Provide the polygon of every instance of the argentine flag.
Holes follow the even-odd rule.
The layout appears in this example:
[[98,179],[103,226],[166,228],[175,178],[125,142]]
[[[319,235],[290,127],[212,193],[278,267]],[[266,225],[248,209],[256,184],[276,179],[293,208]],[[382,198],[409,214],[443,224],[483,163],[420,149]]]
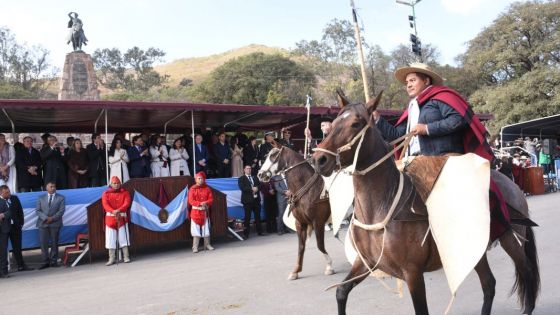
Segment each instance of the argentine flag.
[[186,187],[172,200],[164,208],[168,213],[167,223],[161,223],[158,214],[161,210],[160,206],[154,203],[137,191],[135,191],[133,200],[130,211],[131,218],[131,222],[151,231],[160,232],[172,231],[181,225],[186,219],[187,200],[188,190]]

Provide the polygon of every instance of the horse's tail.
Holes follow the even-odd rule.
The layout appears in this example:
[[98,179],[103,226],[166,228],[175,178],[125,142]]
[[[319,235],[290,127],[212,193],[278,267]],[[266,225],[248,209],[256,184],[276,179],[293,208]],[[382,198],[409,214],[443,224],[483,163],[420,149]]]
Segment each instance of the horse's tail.
[[526,270],[521,270],[516,265],[516,279],[511,291],[512,295],[516,291],[522,308],[525,309],[525,303],[530,301],[535,302],[538,296],[540,289],[540,277],[539,264],[535,238],[534,233],[531,227],[526,227],[526,240],[524,248],[526,262],[525,266],[519,266],[524,268]]

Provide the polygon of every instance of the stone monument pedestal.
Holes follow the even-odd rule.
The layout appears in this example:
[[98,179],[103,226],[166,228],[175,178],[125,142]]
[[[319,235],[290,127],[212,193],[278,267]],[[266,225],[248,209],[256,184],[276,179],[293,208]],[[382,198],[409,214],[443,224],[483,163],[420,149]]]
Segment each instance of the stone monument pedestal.
[[59,100],[83,100],[96,101],[100,99],[96,76],[93,65],[93,61],[90,55],[83,52],[73,52],[66,55],[65,61],[63,69],[58,97]]

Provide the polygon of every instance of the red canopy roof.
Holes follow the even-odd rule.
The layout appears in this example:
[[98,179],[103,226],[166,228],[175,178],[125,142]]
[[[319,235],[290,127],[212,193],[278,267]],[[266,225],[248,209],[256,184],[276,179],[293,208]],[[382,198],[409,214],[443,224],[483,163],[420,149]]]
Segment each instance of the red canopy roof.
[[[3,112],[0,116],[0,132],[12,132],[11,119],[17,132],[92,132],[98,119],[98,131],[104,130],[104,110],[107,111],[108,128],[109,132],[123,131],[138,131],[146,127],[154,132],[163,132],[164,126],[168,122],[167,132],[184,132],[185,128],[191,128],[191,112],[193,113],[195,127],[220,127],[236,125],[245,130],[272,130],[301,123],[306,120],[306,107],[280,106],[266,106],[222,104],[183,103],[133,102],[111,101],[69,101],[47,100],[0,100],[0,108]],[[323,115],[335,116],[338,112],[338,107],[321,107],[315,106],[311,108],[312,119]],[[398,117],[402,111],[392,110],[381,110],[383,116]]]

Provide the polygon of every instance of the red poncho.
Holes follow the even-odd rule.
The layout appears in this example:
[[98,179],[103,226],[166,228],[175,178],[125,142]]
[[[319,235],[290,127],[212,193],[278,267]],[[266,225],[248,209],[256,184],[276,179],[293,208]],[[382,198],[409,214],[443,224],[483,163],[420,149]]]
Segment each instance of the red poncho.
[[[205,225],[205,220],[207,216],[207,212],[211,206],[213,202],[212,192],[210,188],[205,184],[199,185],[197,184],[190,187],[188,194],[188,204],[191,208],[190,213],[190,218],[197,224],[201,226]],[[207,206],[208,210],[198,210],[193,207],[200,207],[204,202]]]
[[[106,213],[111,213],[115,210],[117,210],[121,213],[127,214],[127,210],[128,210],[131,204],[131,198],[129,192],[123,188],[116,189],[110,188],[102,193],[102,204],[103,208]],[[115,216],[105,215],[105,225],[108,227],[117,230],[117,221]],[[124,224],[129,222],[128,215],[124,216],[122,214],[119,218],[119,226],[123,226]]]

